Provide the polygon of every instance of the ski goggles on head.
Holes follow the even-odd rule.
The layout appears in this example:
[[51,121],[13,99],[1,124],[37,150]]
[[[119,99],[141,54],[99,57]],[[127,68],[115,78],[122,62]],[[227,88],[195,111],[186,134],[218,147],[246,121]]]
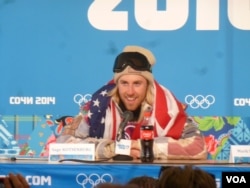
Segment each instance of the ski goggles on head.
[[113,72],[118,73],[123,71],[127,66],[131,66],[134,70],[141,71],[147,71],[152,72],[151,68],[151,64],[150,64],[145,56],[137,52],[124,52],[122,53],[116,57],[113,69]]

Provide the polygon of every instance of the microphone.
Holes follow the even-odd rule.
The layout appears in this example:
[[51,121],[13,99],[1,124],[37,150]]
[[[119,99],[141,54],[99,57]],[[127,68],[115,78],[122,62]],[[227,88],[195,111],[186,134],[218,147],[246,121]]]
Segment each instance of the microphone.
[[[123,119],[119,126],[119,128],[117,134],[116,140],[119,142],[121,139],[124,133],[125,126],[127,125],[128,121],[132,120],[133,118],[133,113],[130,111],[125,111],[122,116],[123,116]],[[126,155],[118,154],[114,156],[111,158],[115,161],[129,161],[133,160],[133,157],[128,155]]]
[[124,129],[128,122],[129,121],[133,119],[133,113],[130,111],[125,111],[123,114],[123,121],[120,123],[119,128],[117,134],[116,140],[119,141],[120,141],[123,135]]

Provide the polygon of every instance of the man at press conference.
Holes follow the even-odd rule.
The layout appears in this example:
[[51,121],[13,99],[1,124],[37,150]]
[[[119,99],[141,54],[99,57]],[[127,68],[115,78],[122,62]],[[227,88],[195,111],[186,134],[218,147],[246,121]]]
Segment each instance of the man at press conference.
[[87,103],[82,106],[80,114],[75,116],[73,122],[64,126],[63,132],[57,139],[57,143],[88,143],[92,142],[96,143],[96,159],[109,158],[115,156],[115,143],[121,127],[124,117],[124,113],[128,111],[133,114],[128,123],[129,125],[122,128],[124,132],[121,138],[131,140],[131,145],[130,156],[134,159],[140,158],[141,149],[140,140],[140,128],[144,111],[149,108],[152,109],[151,114],[154,126],[154,140],[153,149],[155,159],[207,159],[207,150],[203,135],[198,129],[197,125],[194,124],[185,111],[186,105],[182,103],[175,97],[171,91],[157,82],[152,73],[152,68],[156,61],[154,54],[149,50],[143,47],[130,45],[125,47],[121,53],[115,59],[113,70],[114,74],[112,80],[99,89],[92,95],[92,99]]

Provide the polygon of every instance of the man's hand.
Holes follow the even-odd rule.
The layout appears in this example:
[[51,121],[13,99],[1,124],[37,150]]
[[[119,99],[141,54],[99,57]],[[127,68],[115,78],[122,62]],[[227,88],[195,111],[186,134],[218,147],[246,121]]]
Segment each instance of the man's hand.
[[131,151],[130,155],[135,159],[141,158],[140,157],[141,153],[140,154],[141,150],[140,140],[132,140],[131,145]]
[[4,184],[5,188],[30,188],[29,184],[28,183],[24,177],[20,174],[15,175],[11,173],[10,172],[9,176],[4,179]]

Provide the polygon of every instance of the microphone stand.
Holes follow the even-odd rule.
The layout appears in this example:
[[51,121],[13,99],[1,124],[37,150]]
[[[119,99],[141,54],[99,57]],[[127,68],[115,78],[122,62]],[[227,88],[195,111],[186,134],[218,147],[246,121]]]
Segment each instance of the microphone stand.
[[133,157],[128,155],[120,154],[115,155],[112,159],[115,161],[132,161],[133,159]]
[[[117,141],[119,142],[121,139],[122,138],[124,138],[124,135],[125,131],[124,130],[127,123],[127,122],[133,118],[133,113],[129,111],[125,111],[123,114],[124,119],[123,120],[120,124],[119,127],[116,140]],[[133,157],[128,155],[120,154],[115,155],[112,159],[115,161],[132,161],[133,159]]]

